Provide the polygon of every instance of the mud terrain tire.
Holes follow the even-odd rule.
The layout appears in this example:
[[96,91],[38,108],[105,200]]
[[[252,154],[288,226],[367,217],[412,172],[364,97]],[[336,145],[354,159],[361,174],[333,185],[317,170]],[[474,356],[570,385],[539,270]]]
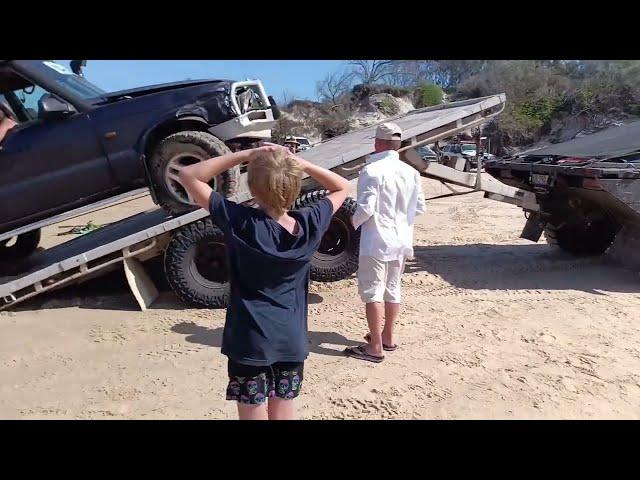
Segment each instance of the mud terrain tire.
[[[225,154],[230,153],[229,148],[218,138],[206,132],[194,131],[182,131],[170,135],[160,142],[152,153],[149,163],[149,168],[156,190],[159,203],[165,210],[174,215],[197,209],[197,205],[190,203],[184,190],[176,179],[178,171],[176,165],[187,165]],[[240,176],[240,167],[236,166],[224,172],[209,185],[226,197],[231,196],[237,192]]]
[[[332,218],[329,228],[325,234],[318,250],[311,258],[311,271],[310,275],[312,280],[322,282],[334,282],[347,278],[356,272],[358,268],[358,262],[360,238],[360,229],[355,230],[352,225],[351,220],[357,205],[354,199],[348,197]],[[327,195],[327,190],[315,190],[302,195],[295,201],[294,208],[300,208],[312,205]]]
[[209,217],[182,227],[176,231],[166,249],[164,259],[164,270],[169,284],[179,298],[189,305],[208,308],[223,308],[227,306],[229,298],[229,276],[226,247],[223,232],[214,224]]

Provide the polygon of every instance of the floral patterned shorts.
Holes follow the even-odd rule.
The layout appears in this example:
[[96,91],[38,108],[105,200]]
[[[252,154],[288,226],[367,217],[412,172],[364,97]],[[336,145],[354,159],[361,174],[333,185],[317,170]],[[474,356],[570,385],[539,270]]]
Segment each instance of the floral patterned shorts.
[[226,392],[226,399],[236,401],[245,404],[263,404],[270,397],[276,397],[284,399],[293,399],[297,397],[301,389],[303,378],[303,372],[304,362],[278,362],[268,366],[256,366],[240,364],[229,359],[228,366],[229,381]]

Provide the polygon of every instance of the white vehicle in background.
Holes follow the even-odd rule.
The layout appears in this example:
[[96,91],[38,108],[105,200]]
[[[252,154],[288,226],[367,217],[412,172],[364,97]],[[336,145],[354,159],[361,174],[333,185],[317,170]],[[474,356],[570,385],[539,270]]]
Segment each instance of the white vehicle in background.
[[296,151],[300,152],[302,151],[309,150],[312,146],[308,139],[306,137],[302,137],[290,135],[287,135],[285,138],[283,143],[286,145],[295,146]]
[[476,144],[468,142],[464,143],[460,142],[445,145],[441,150],[441,154],[442,162],[446,165],[452,164],[460,160],[462,163],[464,171],[470,171],[471,168],[476,168],[477,164],[476,157]]
[[309,149],[313,147],[312,146],[308,139],[305,137],[292,137],[299,143],[298,147],[299,151],[304,151]]
[[447,164],[451,164],[456,163],[457,160],[460,160],[464,166],[464,171],[468,171],[477,168],[477,164],[478,156],[483,160],[491,160],[495,158],[495,156],[485,151],[485,147],[481,145],[481,149],[478,155],[477,146],[474,142],[457,142],[446,145],[440,151],[442,163]]

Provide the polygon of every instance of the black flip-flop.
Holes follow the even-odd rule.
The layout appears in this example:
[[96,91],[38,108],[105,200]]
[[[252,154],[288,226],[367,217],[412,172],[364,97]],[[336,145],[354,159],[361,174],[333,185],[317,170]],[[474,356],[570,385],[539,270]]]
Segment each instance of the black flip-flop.
[[354,347],[349,347],[344,350],[344,353],[348,356],[354,358],[372,362],[375,363],[379,363],[383,361],[385,357],[383,356],[377,356],[367,353],[363,346],[356,346]]
[[[398,345],[397,344],[391,345],[387,345],[383,344],[383,350],[391,352],[396,350],[398,347]],[[369,344],[370,342],[370,334],[366,334],[364,338]]]

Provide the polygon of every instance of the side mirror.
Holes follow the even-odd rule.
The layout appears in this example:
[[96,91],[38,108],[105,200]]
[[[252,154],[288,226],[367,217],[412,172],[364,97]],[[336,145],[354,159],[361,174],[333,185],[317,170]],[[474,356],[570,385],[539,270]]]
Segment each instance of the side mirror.
[[76,112],[75,108],[70,104],[51,95],[44,95],[39,102],[39,118],[47,120],[64,118]]

